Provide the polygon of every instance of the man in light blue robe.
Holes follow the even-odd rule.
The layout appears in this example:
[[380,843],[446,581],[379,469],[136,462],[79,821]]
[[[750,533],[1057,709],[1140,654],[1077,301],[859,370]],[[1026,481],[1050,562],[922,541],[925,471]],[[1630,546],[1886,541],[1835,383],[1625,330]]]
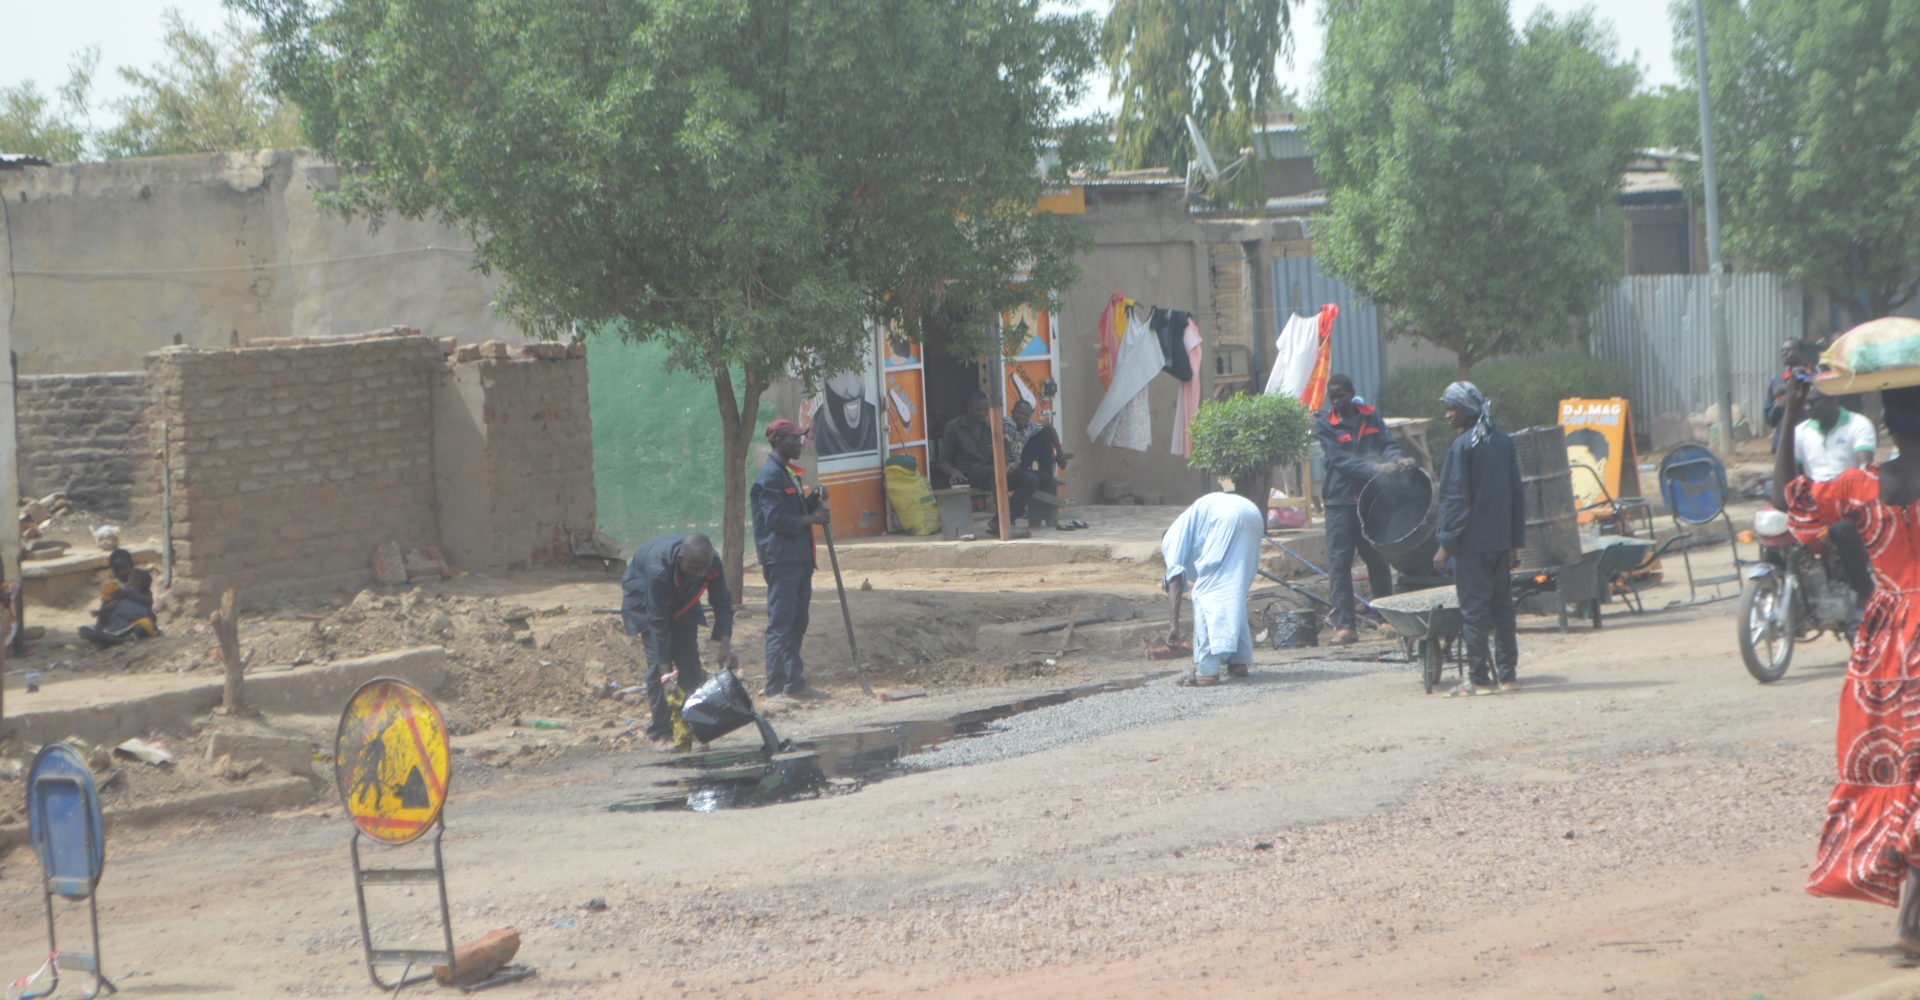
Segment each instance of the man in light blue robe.
[[1223,666],[1231,674],[1243,676],[1252,659],[1253,642],[1246,612],[1248,592],[1257,569],[1264,527],[1260,511],[1250,500],[1236,494],[1222,492],[1205,495],[1186,509],[1162,536],[1162,553],[1166,567],[1164,583],[1170,598],[1172,624],[1168,634],[1169,645],[1179,642],[1181,594],[1190,594],[1193,607],[1192,643],[1195,673],[1179,683],[1190,686],[1209,686],[1219,683]]

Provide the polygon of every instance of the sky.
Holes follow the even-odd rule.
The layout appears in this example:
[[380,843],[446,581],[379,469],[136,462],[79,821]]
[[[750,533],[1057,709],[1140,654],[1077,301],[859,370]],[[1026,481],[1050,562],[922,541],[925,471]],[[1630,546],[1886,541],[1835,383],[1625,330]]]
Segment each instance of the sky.
[[[12,4],[0,40],[0,87],[32,79],[49,96],[67,77],[72,56],[87,45],[100,45],[101,57],[93,88],[96,126],[111,120],[105,109],[110,101],[127,93],[114,68],[122,65],[146,68],[163,57],[161,13],[167,4],[144,0],[50,0]],[[1678,81],[1672,61],[1667,0],[1616,0],[1595,4],[1570,0],[1510,0],[1516,22],[1522,22],[1540,8],[1563,12],[1594,5],[1601,20],[1613,23],[1621,56],[1635,57],[1643,71],[1642,85],[1649,88]],[[1303,98],[1308,95],[1323,39],[1319,22],[1321,0],[1307,0],[1307,6],[1294,12],[1295,56],[1283,69],[1282,82]],[[188,21],[208,33],[222,24],[228,13],[219,0],[172,0]],[[1067,8],[1102,11],[1109,0],[1056,0]],[[1104,81],[1095,83],[1086,110],[1108,107]]]

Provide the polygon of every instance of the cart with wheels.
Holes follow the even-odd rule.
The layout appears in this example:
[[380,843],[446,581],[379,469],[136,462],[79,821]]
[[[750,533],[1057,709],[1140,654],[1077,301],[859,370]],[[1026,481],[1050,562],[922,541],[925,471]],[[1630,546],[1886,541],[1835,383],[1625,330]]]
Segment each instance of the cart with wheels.
[[1439,683],[1447,660],[1451,655],[1459,667],[1458,641],[1464,623],[1456,591],[1451,585],[1401,593],[1376,599],[1370,603],[1400,638],[1409,660],[1420,664],[1425,692],[1432,693]]

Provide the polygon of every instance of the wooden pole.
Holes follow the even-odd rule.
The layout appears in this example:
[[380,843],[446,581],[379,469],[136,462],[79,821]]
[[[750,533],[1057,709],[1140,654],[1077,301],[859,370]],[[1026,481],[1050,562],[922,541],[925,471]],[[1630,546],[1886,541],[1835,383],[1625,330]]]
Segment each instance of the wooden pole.
[[241,655],[237,631],[237,615],[235,609],[235,590],[229,587],[223,593],[220,605],[211,618],[212,627],[218,640],[225,669],[223,705],[228,712],[239,712],[244,706],[242,684],[245,665]]

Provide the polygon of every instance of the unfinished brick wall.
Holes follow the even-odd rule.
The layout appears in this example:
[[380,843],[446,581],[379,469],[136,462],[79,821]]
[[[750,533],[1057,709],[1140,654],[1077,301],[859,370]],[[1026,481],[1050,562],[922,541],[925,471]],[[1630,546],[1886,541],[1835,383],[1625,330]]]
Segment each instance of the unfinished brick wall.
[[117,372],[76,375],[20,376],[16,382],[17,471],[21,496],[31,498],[62,491],[85,509],[109,518],[128,519],[155,499],[146,473],[152,444],[148,422],[148,380],[145,372]]
[[155,427],[165,423],[171,472],[171,515],[175,569],[174,606],[193,615],[206,612],[226,586],[237,587],[245,603],[255,606],[279,596],[359,587],[372,581],[371,552],[383,540],[411,547],[439,542],[434,490],[433,386],[445,369],[437,342],[417,335],[387,335],[356,341],[228,350],[171,349],[148,356]]
[[597,525],[585,349],[531,344],[517,358],[471,358],[451,364],[436,398],[436,491],[440,499],[442,548],[453,566],[518,568],[565,563],[570,554],[569,534],[589,532]]

